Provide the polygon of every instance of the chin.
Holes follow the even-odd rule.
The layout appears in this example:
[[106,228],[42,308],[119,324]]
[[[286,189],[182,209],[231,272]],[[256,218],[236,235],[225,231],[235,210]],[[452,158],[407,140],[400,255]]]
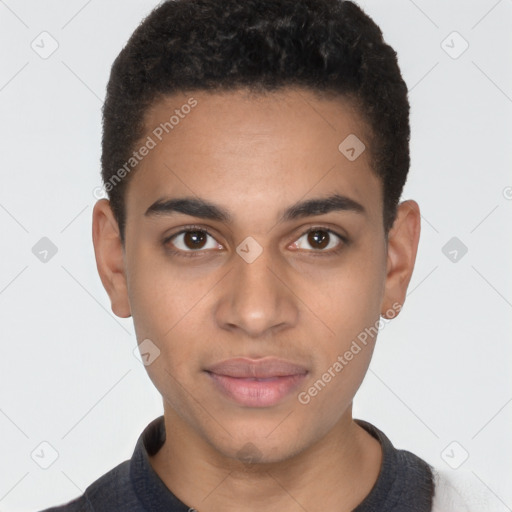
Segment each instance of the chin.
[[264,434],[260,438],[251,435],[243,436],[238,435],[236,439],[231,438],[223,439],[222,444],[214,443],[213,445],[217,450],[221,454],[228,458],[243,464],[249,467],[253,466],[255,467],[264,464],[276,464],[287,460],[293,457],[307,447],[305,445],[302,449],[297,439],[292,439],[288,436],[284,435],[280,438],[276,438],[275,436],[271,439]]

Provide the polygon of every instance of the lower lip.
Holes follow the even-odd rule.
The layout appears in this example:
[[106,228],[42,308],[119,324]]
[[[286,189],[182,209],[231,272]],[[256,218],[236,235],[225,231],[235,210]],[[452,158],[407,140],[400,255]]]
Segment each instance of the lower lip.
[[273,377],[268,379],[256,380],[245,378],[236,378],[207,372],[210,377],[216,386],[223,394],[241,405],[251,407],[269,407],[277,404],[287,396],[303,382],[306,374],[302,374],[278,377]]

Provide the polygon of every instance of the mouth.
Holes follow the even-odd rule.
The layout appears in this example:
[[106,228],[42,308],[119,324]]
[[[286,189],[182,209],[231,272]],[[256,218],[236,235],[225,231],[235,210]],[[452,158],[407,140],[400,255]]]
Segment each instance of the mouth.
[[264,358],[255,360],[243,358],[237,358],[224,361],[210,367],[205,370],[214,386],[214,388],[226,398],[240,405],[248,407],[268,407],[276,405],[282,401],[294,391],[304,380],[309,371],[304,366],[280,359],[272,358]]

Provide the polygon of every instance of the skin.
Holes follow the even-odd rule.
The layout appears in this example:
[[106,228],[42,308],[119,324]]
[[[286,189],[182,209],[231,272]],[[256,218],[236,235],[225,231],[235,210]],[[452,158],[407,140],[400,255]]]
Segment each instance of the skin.
[[[161,479],[184,503],[203,512],[224,511],[350,511],[363,500],[377,480],[382,458],[380,444],[352,420],[352,400],[367,371],[375,342],[375,337],[306,405],[298,402],[297,392],[309,389],[365,329],[376,324],[395,304],[403,304],[414,265],[420,232],[420,212],[416,201],[401,202],[387,241],[383,227],[382,184],[370,167],[368,129],[347,99],[318,97],[305,89],[287,89],[257,97],[242,90],[220,93],[197,92],[170,96],[160,101],[147,113],[145,137],[193,95],[199,104],[145,157],[130,179],[126,197],[126,239],[124,248],[108,200],[99,200],[93,212],[93,237],[98,271],[117,317],[133,317],[138,343],[148,338],[160,349],[160,356],[145,369],[163,398],[167,440],[150,462]],[[277,356],[304,365],[309,371],[303,386],[275,406],[260,408],[243,407],[228,400],[214,388],[203,368],[229,358]],[[148,206],[163,198],[201,197],[228,209],[234,219],[229,223],[195,218],[184,214],[144,216]],[[329,195],[336,192],[362,204],[366,212],[336,211],[280,223],[280,212],[298,201]],[[198,258],[173,255],[167,249],[199,252],[183,235],[165,243],[164,239],[190,224],[209,230]],[[355,161],[349,161],[337,147],[352,132],[368,147]],[[249,235],[262,247],[262,254],[250,264],[237,254],[236,247]],[[347,244],[332,233],[327,250],[306,235],[312,227],[332,230],[349,239]],[[241,455],[251,449],[255,459],[251,464]]]

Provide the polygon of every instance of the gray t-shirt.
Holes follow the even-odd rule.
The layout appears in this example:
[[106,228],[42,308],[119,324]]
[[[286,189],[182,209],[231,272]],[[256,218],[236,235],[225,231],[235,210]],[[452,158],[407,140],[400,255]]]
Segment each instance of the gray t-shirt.
[[[148,456],[156,453],[164,443],[166,434],[163,415],[150,422],[140,435],[131,458],[115,467],[88,486],[84,494],[64,505],[47,509],[41,512],[188,512],[193,509],[179,500],[165,485],[150,464]],[[382,465],[376,482],[368,495],[352,512],[430,512],[432,508],[432,497],[434,488],[432,468],[423,460],[410,452],[396,449],[384,433],[366,421],[356,419],[355,421],[379,441],[383,451]]]

